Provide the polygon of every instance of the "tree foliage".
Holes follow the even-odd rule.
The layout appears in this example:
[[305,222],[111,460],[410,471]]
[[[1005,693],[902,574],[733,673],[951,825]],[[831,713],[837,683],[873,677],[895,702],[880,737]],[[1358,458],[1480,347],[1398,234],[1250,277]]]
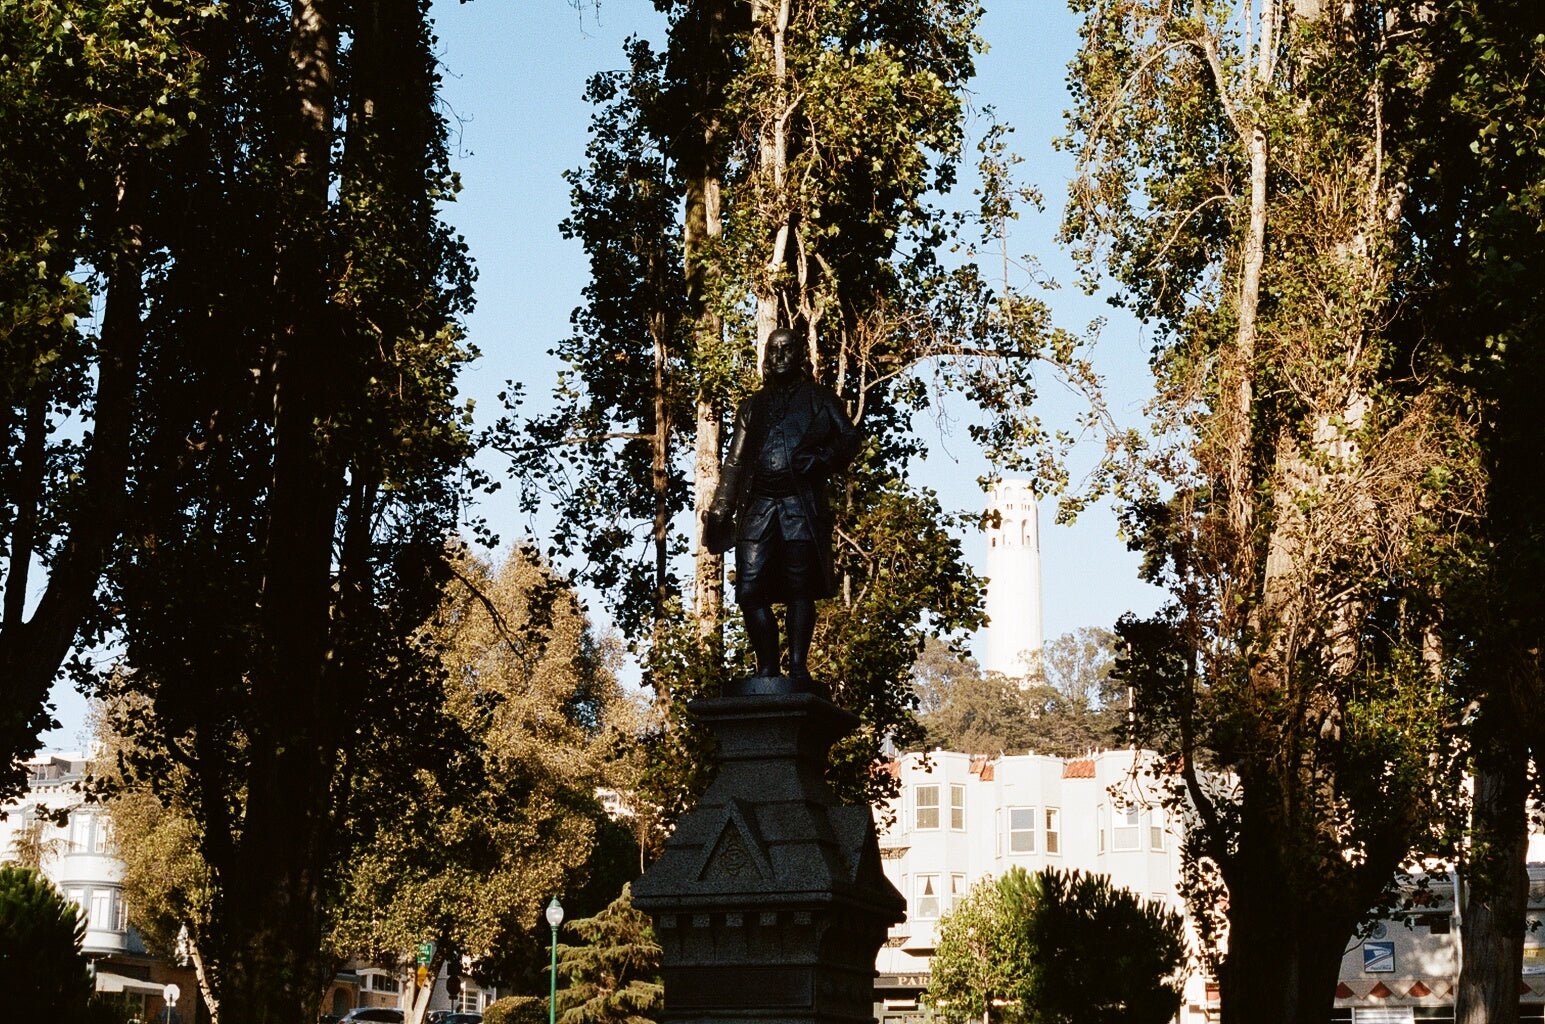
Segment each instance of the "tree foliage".
[[1444,582],[1445,646],[1455,663],[1459,698],[1473,711],[1466,728],[1467,753],[1457,764],[1473,781],[1471,806],[1456,813],[1457,854],[1466,879],[1463,919],[1467,949],[1456,996],[1456,1020],[1514,1021],[1526,915],[1528,803],[1539,782],[1530,760],[1536,757],[1545,690],[1538,653],[1545,631],[1535,582],[1545,564],[1545,542],[1536,482],[1545,471],[1533,385],[1545,370],[1541,362],[1538,234],[1545,219],[1545,155],[1536,139],[1545,21],[1535,4],[1447,2],[1434,5],[1423,43],[1434,81],[1410,117],[1422,173],[1411,180],[1412,224],[1423,245],[1407,268],[1412,283],[1400,322],[1408,346],[1430,348],[1473,407],[1477,457],[1484,479],[1484,513],[1467,530],[1466,559]]
[[600,907],[638,870],[633,836],[605,817],[594,795],[597,787],[632,788],[631,763],[626,756],[638,728],[636,707],[615,682],[615,653],[593,635],[573,593],[529,550],[515,549],[497,570],[464,558],[427,633],[445,666],[443,705],[455,725],[441,754],[455,771],[422,764],[407,781],[385,774],[362,784],[356,797],[369,809],[371,840],[355,855],[338,896],[331,945],[340,957],[359,956],[394,967],[424,940],[437,942],[435,969],[452,950],[470,956],[475,975],[537,991],[548,929],[540,914],[551,896],[561,893],[569,912],[582,915]]
[[936,926],[936,946],[931,962],[927,1000],[947,1021],[976,1021],[996,1012],[1005,1024],[1022,1024],[1029,1006],[1020,995],[1028,977],[1030,951],[1025,941],[1024,923],[1032,914],[1037,892],[1035,877],[1017,866],[997,878],[985,878],[977,882],[966,895]]
[[[353,757],[350,832],[358,842],[324,895],[327,962],[358,958],[395,970],[407,964],[420,942],[435,942],[434,971],[450,956],[470,955],[477,977],[542,990],[546,926],[539,915],[547,899],[560,892],[574,913],[602,907],[637,865],[633,836],[604,816],[594,796],[598,786],[628,789],[633,769],[627,756],[638,708],[618,689],[610,649],[593,636],[573,594],[529,551],[517,549],[497,569],[463,556],[435,614],[420,630],[420,640],[439,653],[442,674],[422,681],[438,689],[418,699],[444,716],[422,746],[388,726],[363,741]],[[136,925],[154,950],[188,952],[204,981],[212,928],[219,925],[217,875],[205,858],[204,825],[185,803],[187,790],[161,774],[145,780],[133,768],[154,755],[108,729],[94,774],[105,793],[126,866],[124,884]],[[102,717],[108,726],[140,717],[123,709]],[[427,724],[402,717],[409,734]]]
[[[943,214],[934,200],[957,182],[967,152],[965,95],[978,50],[976,2],[896,0],[862,6],[836,0],[684,0],[660,4],[670,20],[665,49],[631,41],[625,69],[596,77],[587,95],[597,105],[586,166],[570,173],[575,209],[565,226],[591,256],[591,280],[572,335],[555,349],[566,364],[553,414],[522,424],[512,415],[496,432],[531,503],[553,499],[561,510],[552,551],[599,587],[638,650],[666,721],[656,747],[679,753],[701,747],[702,737],[681,735],[683,702],[714,691],[743,659],[734,630],[724,648],[722,560],[700,547],[697,526],[715,486],[727,414],[756,386],[761,347],[776,325],[791,326],[808,344],[815,375],[836,390],[869,439],[836,500],[840,596],[822,616],[811,667],[865,724],[836,754],[832,780],[849,796],[878,796],[888,777],[868,770],[885,735],[917,736],[907,672],[925,635],[972,629],[980,622],[980,582],[967,566],[952,531],[956,517],[908,479],[908,465],[923,451],[910,418],[952,392],[985,411],[977,439],[1003,466],[1024,467],[1051,437],[1029,411],[1038,357],[1070,361],[1074,340],[1052,331],[1044,304],[1009,281],[989,282],[969,255],[1012,217],[1018,200],[1001,131],[991,128],[982,144],[981,210],[969,217]],[[665,769],[683,759],[670,755],[650,782],[660,805],[675,808],[697,783]],[[691,556],[691,587],[681,566]],[[1037,462],[1049,482],[1057,471]]]
[[1124,687],[1112,676],[1116,661],[1118,637],[1108,628],[1084,626],[1046,642],[1041,650],[1041,669],[1046,684],[1054,688],[1069,705],[1086,711],[1115,706],[1125,702]]
[[1187,959],[1185,931],[1181,915],[1112,885],[1107,876],[1049,869],[1032,874],[1017,866],[996,879],[983,879],[940,924],[927,999],[951,1022],[995,1018],[1011,1024],[1161,1024],[1176,1016]]
[[0,145],[0,396],[0,589],[0,796],[18,796],[25,786],[21,762],[36,750],[37,735],[53,724],[47,694],[63,664],[78,681],[88,668],[69,651],[102,637],[106,615],[97,600],[98,582],[123,523],[133,462],[130,423],[139,404],[141,355],[140,290],[147,249],[145,206],[154,168],[184,138],[204,97],[207,62],[198,41],[218,13],[212,5],[176,0],[155,4],[22,0],[0,9],[0,107],[7,126]]
[[[924,730],[926,747],[992,756],[1035,753],[1077,758],[1092,750],[1109,749],[1123,741],[1126,712],[1124,703],[1088,703],[1084,695],[1100,684],[1084,673],[1103,664],[1097,658],[1093,667],[1071,659],[1050,670],[1061,686],[1033,683],[1025,685],[992,672],[983,672],[974,662],[957,655],[940,642],[930,638],[913,667],[914,684],[920,704],[919,720]],[[1050,644],[1081,648],[1080,634],[1067,634]]]
[[50,816],[13,809],[8,812],[15,822],[11,843],[0,862],[41,871],[46,863],[68,851],[68,840],[55,834],[57,830]]
[[[438,210],[455,192],[435,97],[436,71],[424,7],[415,0],[300,0],[291,11],[268,5],[109,7],[125,26],[160,25],[161,9],[188,14],[174,26],[182,51],[129,47],[102,60],[63,121],[104,116],[112,97],[88,92],[117,75],[194,66],[197,80],[151,104],[181,118],[153,154],[141,146],[109,175],[113,240],[91,264],[101,285],[103,345],[121,335],[120,354],[96,359],[101,382],[123,368],[136,404],[110,425],[99,395],[92,439],[113,437],[129,447],[128,493],[111,520],[124,534],[110,567],[107,605],[129,669],[104,682],[104,692],[144,698],[119,726],[132,742],[129,768],[190,819],[212,882],[208,929],[198,938],[224,1021],[298,1019],[313,1011],[317,981],[332,965],[320,951],[328,894],[364,835],[353,786],[373,766],[374,742],[390,733],[402,765],[426,763],[445,725],[431,703],[434,652],[411,640],[438,601],[459,502],[457,471],[470,445],[453,375],[468,355],[456,321],[470,303],[471,265]],[[65,39],[95,20],[62,8]]]
[[[1403,3],[1078,3],[1085,41],[1073,66],[1069,145],[1080,161],[1063,229],[1092,273],[1109,272],[1121,301],[1153,326],[1154,437],[1112,467],[1131,501],[1127,527],[1145,556],[1145,575],[1175,598],[1159,616],[1117,627],[1131,651],[1123,680],[1135,687],[1142,743],[1176,752],[1188,808],[1191,879],[1215,879],[1192,893],[1198,919],[1226,908],[1229,941],[1218,967],[1225,1020],[1317,1022],[1329,1009],[1344,940],[1441,815],[1437,794],[1458,718],[1442,656],[1440,596],[1462,553],[1455,540],[1480,509],[1471,420],[1443,366],[1392,328],[1406,293],[1405,264],[1419,252],[1407,214],[1421,127],[1404,119],[1433,86],[1424,5]],[[1209,786],[1206,770],[1237,781],[1237,786]]]

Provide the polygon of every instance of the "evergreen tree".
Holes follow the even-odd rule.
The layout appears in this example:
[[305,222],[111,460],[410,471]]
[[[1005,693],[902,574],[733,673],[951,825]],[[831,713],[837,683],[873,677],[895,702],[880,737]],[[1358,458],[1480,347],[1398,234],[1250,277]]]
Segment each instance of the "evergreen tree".
[[0,864],[0,961],[8,972],[7,1010],[20,1019],[52,1019],[74,1024],[85,1021],[93,987],[86,960],[81,950],[86,924],[77,907],[67,901],[37,870]]
[[1163,1024],[1176,1018],[1187,965],[1186,935],[1183,920],[1176,912],[1113,885],[1108,876],[1072,871],[1044,870],[1037,875],[1038,891],[1024,932],[1032,974],[1026,995],[1034,1000],[1030,1019],[1038,1024]]
[[559,993],[560,1020],[566,1024],[652,1024],[661,1018],[664,1007],[664,990],[660,978],[661,951],[647,916],[631,907],[631,885],[625,885],[621,894],[596,916],[573,921],[569,927],[585,941],[583,945],[560,944],[558,969],[565,982]]

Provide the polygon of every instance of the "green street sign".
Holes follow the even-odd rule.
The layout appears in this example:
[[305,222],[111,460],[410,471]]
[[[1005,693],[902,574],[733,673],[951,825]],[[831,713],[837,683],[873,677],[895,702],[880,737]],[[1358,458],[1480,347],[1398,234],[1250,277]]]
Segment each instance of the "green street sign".
[[433,959],[435,948],[434,942],[423,942],[418,945],[416,963],[423,965],[427,965],[431,963]]

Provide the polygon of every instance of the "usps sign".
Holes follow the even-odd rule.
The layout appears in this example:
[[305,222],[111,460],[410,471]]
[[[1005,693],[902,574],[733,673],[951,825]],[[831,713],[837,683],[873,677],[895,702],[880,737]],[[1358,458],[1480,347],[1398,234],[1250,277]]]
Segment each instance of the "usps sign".
[[1393,973],[1395,969],[1395,962],[1394,943],[1389,941],[1368,941],[1363,944],[1363,969],[1365,973]]

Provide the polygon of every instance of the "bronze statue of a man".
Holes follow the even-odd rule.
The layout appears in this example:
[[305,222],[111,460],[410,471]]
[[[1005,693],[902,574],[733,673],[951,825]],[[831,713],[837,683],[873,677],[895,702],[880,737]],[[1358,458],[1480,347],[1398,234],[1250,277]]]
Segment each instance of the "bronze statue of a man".
[[779,627],[771,605],[785,604],[790,679],[809,680],[808,655],[815,624],[815,599],[836,594],[832,546],[833,520],[824,489],[827,477],[846,468],[858,451],[862,438],[835,392],[812,378],[804,347],[792,331],[778,328],[768,338],[763,361],[764,385],[739,407],[717,490],[705,520],[705,537],[711,551],[722,552],[733,542],[736,549],[736,596],[756,658],[758,677],[780,676]]

